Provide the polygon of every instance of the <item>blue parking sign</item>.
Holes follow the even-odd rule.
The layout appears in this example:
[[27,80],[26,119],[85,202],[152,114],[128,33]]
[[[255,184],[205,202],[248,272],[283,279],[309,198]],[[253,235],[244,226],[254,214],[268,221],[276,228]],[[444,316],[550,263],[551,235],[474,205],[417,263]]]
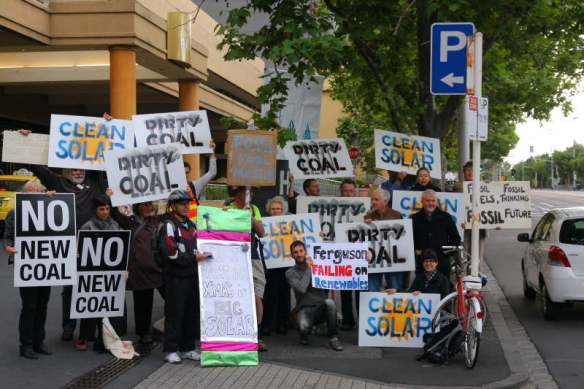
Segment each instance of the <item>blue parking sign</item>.
[[432,94],[443,95],[466,95],[466,62],[467,48],[466,37],[471,36],[475,31],[475,27],[473,23],[433,23],[431,29],[431,61],[430,88]]

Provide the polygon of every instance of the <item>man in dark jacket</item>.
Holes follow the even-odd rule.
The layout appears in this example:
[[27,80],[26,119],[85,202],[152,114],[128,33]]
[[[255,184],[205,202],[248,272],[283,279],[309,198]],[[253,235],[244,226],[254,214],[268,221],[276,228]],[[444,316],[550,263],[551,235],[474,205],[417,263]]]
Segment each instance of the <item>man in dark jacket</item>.
[[[424,250],[429,249],[433,249],[437,254],[439,262],[437,269],[449,279],[450,267],[448,258],[444,253],[441,246],[448,245],[459,245],[461,241],[460,236],[451,215],[437,207],[437,195],[435,191],[431,190],[425,190],[422,196],[422,201],[423,209],[412,216],[414,237],[414,245],[417,257],[421,256]],[[416,265],[416,273],[422,272],[422,267],[419,258]]]
[[195,341],[199,330],[199,305],[198,272],[197,262],[206,259],[206,255],[197,251],[195,234],[196,228],[194,224],[188,217],[189,202],[193,199],[185,190],[175,190],[169,195],[168,202],[172,210],[168,218],[163,222],[160,246],[164,260],[162,269],[165,288],[165,328],[163,350],[166,354],[165,360],[170,363],[179,363],[184,359],[200,360],[200,355],[196,350]]

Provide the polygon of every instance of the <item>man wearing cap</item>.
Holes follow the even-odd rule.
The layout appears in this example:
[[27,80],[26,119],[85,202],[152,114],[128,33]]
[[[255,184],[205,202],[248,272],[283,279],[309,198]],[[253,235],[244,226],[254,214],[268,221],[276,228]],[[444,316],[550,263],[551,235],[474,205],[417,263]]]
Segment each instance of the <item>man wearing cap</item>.
[[166,354],[165,360],[170,363],[179,363],[184,359],[200,360],[200,355],[196,350],[195,339],[200,332],[199,311],[198,270],[197,262],[207,259],[207,255],[200,253],[197,249],[195,234],[196,228],[194,224],[188,217],[189,202],[193,199],[186,190],[175,190],[169,195],[168,202],[172,210],[167,219],[163,221],[159,245],[161,250],[161,255],[164,259],[162,269],[165,288],[165,326],[163,350]]

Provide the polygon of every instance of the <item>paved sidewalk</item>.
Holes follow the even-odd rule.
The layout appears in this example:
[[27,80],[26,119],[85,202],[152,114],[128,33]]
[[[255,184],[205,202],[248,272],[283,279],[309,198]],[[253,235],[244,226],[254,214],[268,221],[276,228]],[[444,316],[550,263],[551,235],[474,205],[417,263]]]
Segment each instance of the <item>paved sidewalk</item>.
[[326,347],[326,337],[312,336],[310,346],[301,346],[294,331],[285,336],[275,335],[264,338],[271,350],[261,354],[261,363],[259,367],[223,368],[201,368],[198,363],[184,362],[179,365],[163,365],[135,387],[141,389],[152,388],[202,388],[206,387],[235,389],[244,388],[319,388],[436,388],[440,387],[475,388],[531,388],[537,386],[529,381],[529,373],[534,374],[534,382],[539,387],[555,387],[550,375],[537,364],[537,372],[533,361],[538,356],[537,352],[528,348],[529,339],[521,335],[517,327],[517,322],[489,268],[485,266],[483,271],[489,275],[489,284],[484,293],[489,309],[488,319],[482,339],[479,360],[474,370],[465,369],[460,353],[446,367],[415,361],[420,349],[374,348],[358,347],[356,333],[341,333],[345,351],[335,352]]

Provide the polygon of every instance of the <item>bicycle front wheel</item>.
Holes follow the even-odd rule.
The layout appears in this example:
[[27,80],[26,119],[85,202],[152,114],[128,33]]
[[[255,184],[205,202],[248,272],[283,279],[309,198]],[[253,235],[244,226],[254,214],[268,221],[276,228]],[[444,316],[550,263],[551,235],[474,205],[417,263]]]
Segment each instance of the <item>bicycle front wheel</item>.
[[464,353],[465,365],[469,370],[475,367],[478,357],[480,342],[480,338],[481,334],[476,330],[477,324],[476,312],[474,304],[472,304],[470,300],[467,303],[467,327],[465,330]]

